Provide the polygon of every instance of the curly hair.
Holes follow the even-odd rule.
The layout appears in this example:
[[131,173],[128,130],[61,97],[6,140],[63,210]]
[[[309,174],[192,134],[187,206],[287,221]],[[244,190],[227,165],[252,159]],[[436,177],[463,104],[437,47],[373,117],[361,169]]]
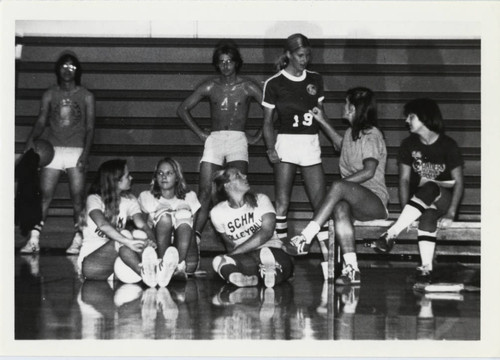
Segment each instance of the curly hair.
[[162,194],[160,186],[157,180],[157,173],[159,168],[163,163],[167,163],[171,165],[175,173],[176,177],[175,192],[175,196],[180,199],[184,199],[188,191],[187,184],[182,171],[182,168],[179,162],[169,157],[165,157],[157,162],[151,183],[150,191],[153,196],[158,199],[160,198]]

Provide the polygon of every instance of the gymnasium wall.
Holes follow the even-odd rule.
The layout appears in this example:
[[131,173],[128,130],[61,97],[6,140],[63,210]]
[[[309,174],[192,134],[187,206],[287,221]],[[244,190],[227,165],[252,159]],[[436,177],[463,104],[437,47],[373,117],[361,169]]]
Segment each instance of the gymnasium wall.
[[[213,49],[219,38],[214,36],[220,30],[195,22],[186,22],[175,30],[154,22],[134,22],[128,33],[123,31],[124,24],[114,23],[122,32],[110,31],[110,25],[88,26],[84,36],[77,22],[72,28],[63,22],[18,22],[16,26],[18,56],[16,61],[15,100],[15,150],[18,155],[35,120],[43,90],[55,82],[53,64],[63,50],[73,50],[84,66],[82,84],[96,95],[96,132],[90,160],[89,181],[93,178],[99,164],[106,160],[117,157],[126,158],[134,178],[133,190],[137,194],[148,187],[154,166],[158,159],[165,156],[175,157],[182,163],[190,188],[197,190],[198,166],[203,146],[176,115],[176,108],[202,80],[215,74],[210,62]],[[389,208],[393,216],[398,212],[396,153],[401,140],[408,135],[402,115],[403,103],[418,97],[427,96],[436,100],[442,109],[447,133],[460,144],[465,160],[465,190],[459,220],[479,221],[481,210],[481,42],[477,37],[465,35],[466,25],[461,38],[441,38],[411,39],[408,35],[378,38],[326,37],[332,26],[306,26],[302,29],[310,29],[315,37],[304,31],[311,39],[313,50],[311,69],[320,72],[324,78],[326,94],[325,109],[335,126],[342,131],[347,128],[340,117],[345,90],[358,84],[374,89],[378,99],[380,124],[385,134],[389,154],[386,179],[391,197]],[[250,77],[260,85],[275,72],[273,62],[281,54],[283,38],[293,32],[293,23],[272,26],[271,22],[259,28],[266,34],[251,37],[243,33],[235,37],[245,61],[240,75]],[[273,174],[262,142],[250,148],[249,179],[254,188],[274,198]],[[71,205],[66,178],[57,188],[46,233],[71,230]],[[301,229],[312,215],[299,172],[295,181],[290,215],[292,232]],[[321,135],[323,161],[328,183],[338,178],[338,155],[325,137]],[[262,124],[262,110],[258,104],[252,104],[248,124],[249,132],[255,132]],[[210,124],[208,104],[204,101],[192,111],[200,126],[209,128]],[[182,36],[161,36],[168,31]],[[270,32],[283,35],[275,38],[269,37]]]

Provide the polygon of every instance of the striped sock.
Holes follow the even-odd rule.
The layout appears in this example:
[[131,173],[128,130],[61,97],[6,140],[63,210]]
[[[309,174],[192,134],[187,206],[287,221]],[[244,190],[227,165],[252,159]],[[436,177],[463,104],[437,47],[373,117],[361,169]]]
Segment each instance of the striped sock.
[[437,231],[433,232],[429,232],[421,230],[418,230],[417,235],[418,233],[418,245],[421,258],[422,266],[429,270],[433,270],[433,262],[435,250],[436,245]]
[[282,240],[287,239],[288,235],[288,232],[287,216],[278,216],[277,214],[276,219],[276,230],[278,237]]

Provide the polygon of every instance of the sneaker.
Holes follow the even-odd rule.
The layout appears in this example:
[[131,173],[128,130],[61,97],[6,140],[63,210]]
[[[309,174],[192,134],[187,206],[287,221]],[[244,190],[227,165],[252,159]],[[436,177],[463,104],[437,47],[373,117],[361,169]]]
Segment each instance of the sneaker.
[[417,283],[424,284],[430,284],[432,281],[432,270],[430,270],[426,267],[424,266],[420,266],[416,268],[415,282]]
[[142,253],[141,276],[143,281],[147,286],[151,287],[155,287],[157,284],[156,274],[157,272],[157,261],[158,263],[157,256],[155,250],[151,247],[146,247]]
[[310,246],[306,241],[305,237],[301,234],[294,237],[288,242],[285,242],[284,247],[285,245],[285,250],[289,255],[296,256],[305,255],[309,252]]
[[373,247],[375,252],[380,253],[389,253],[392,249],[395,243],[395,239],[393,238],[388,238],[388,234],[389,233],[385,232],[375,241],[374,240]]
[[353,268],[352,265],[347,265],[342,271],[342,275],[338,277],[335,281],[335,284],[340,285],[356,285],[360,284],[360,271]]
[[172,277],[173,279],[183,281],[187,281],[188,275],[186,271],[187,265],[186,267],[186,262],[184,259],[182,262],[178,264],[176,268]]
[[20,253],[26,254],[30,254],[37,253],[40,251],[39,240],[40,233],[36,230],[32,230],[31,233],[30,239],[28,241],[25,246],[20,249]]
[[245,275],[239,272],[234,272],[229,275],[229,277],[228,281],[234,285],[238,287],[245,287],[256,286],[258,283],[258,277],[255,275]]
[[175,247],[171,246],[167,248],[167,249],[163,257],[158,266],[158,274],[157,272],[158,285],[161,287],[165,287],[169,284],[172,277],[178,265],[179,259],[178,251]]
[[70,246],[66,251],[67,254],[74,255],[78,255],[80,251],[81,245],[82,247],[83,237],[81,233],[82,232],[77,231],[74,236],[72,242]]
[[281,266],[276,263],[274,256],[272,252],[268,247],[265,247],[260,250],[260,255],[259,255],[261,263],[259,266],[259,273],[264,282],[266,288],[270,288],[274,287],[276,281],[277,269],[280,270]]

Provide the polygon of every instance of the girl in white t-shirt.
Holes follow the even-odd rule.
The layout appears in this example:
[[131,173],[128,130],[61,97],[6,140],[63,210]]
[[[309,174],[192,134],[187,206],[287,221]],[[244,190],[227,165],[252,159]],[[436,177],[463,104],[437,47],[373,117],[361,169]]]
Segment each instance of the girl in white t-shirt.
[[[151,189],[140,193],[139,200],[142,212],[148,215],[148,222],[154,229],[158,244],[158,252],[159,258],[163,259],[159,266],[174,266],[175,276],[185,278],[187,273],[195,272],[199,259],[186,263],[189,247],[197,247],[193,229],[194,216],[201,206],[195,193],[188,190],[180,164],[172,158],[164,158],[157,163],[151,184]],[[198,255],[198,250],[189,252]]]
[[266,287],[272,287],[277,283],[287,280],[293,273],[293,263],[291,257],[282,250],[283,244],[275,231],[276,213],[272,203],[266,195],[251,192],[246,176],[233,166],[215,173],[213,181],[218,203],[211,211],[210,216],[215,229],[222,238],[228,253],[215,257],[212,264],[215,271],[225,280],[239,287],[256,286],[261,278]]
[[[122,277],[117,273],[116,274],[119,279],[126,282],[137,282],[142,279],[148,286],[156,286],[156,266],[157,258],[154,247],[155,236],[151,229],[143,219],[137,199],[130,192],[132,176],[130,174],[125,160],[115,159],[103,163],[99,168],[96,178],[92,184],[86,201],[85,218],[83,222],[83,242],[78,261],[82,274],[86,279],[99,280],[107,280],[116,269],[115,260],[119,261],[118,269],[126,274]],[[131,219],[136,227],[142,230],[135,239],[128,233],[124,231],[127,219]]]

